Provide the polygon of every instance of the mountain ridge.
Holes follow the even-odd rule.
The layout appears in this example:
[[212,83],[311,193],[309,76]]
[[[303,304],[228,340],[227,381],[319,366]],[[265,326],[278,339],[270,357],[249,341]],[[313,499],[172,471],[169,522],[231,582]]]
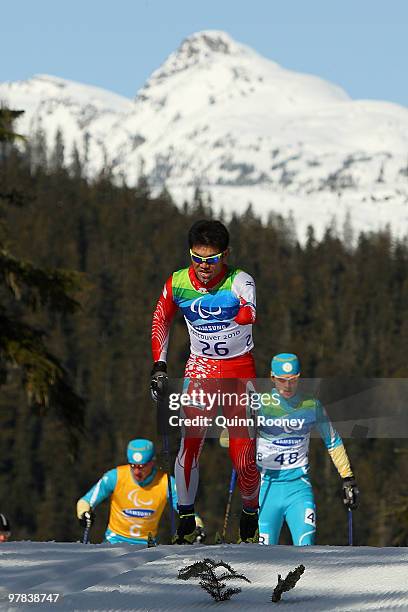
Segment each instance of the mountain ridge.
[[25,134],[43,130],[49,146],[53,145],[57,129],[62,131],[68,153],[75,146],[84,157],[86,140],[89,176],[94,176],[108,159],[114,175],[132,185],[138,181],[141,165],[154,192],[167,188],[179,204],[191,197],[197,186],[211,195],[215,208],[227,212],[242,211],[252,202],[254,211],[265,217],[271,213],[287,216],[291,210],[298,227],[299,237],[305,236],[307,225],[312,224],[320,235],[335,216],[340,221],[350,214],[357,229],[379,229],[389,222],[394,232],[401,234],[403,224],[408,218],[408,109],[388,102],[353,100],[340,87],[317,77],[287,70],[234,40],[225,32],[207,30],[190,35],[154,72],[132,100],[101,89],[41,74],[27,81],[0,84],[0,99],[14,107],[24,108],[26,112],[18,126]]

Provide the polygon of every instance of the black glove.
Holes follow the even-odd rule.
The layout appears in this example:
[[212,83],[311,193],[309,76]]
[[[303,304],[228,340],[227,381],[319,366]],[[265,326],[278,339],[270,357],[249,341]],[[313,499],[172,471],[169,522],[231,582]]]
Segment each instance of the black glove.
[[95,519],[95,513],[91,510],[83,513],[79,519],[79,522],[81,526],[85,528],[89,525],[92,525]]
[[167,376],[167,364],[163,361],[158,361],[154,363],[151,373],[151,377],[150,388],[152,399],[157,402],[159,398],[164,396],[167,388],[168,377]]
[[203,527],[197,526],[196,529],[196,533],[197,533],[195,541],[197,543],[204,543],[204,542],[206,538],[206,534]]
[[358,508],[358,501],[359,491],[354,477],[348,477],[343,479],[343,501],[347,509],[351,509],[352,510]]

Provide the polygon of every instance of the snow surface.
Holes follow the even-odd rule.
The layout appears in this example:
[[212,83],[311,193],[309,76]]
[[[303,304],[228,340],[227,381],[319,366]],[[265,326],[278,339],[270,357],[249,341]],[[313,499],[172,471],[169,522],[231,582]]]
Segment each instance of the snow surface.
[[[84,545],[76,543],[34,542],[10,542],[0,545],[0,609],[6,611],[18,610],[99,611],[129,610],[144,612],[179,610],[211,610],[219,607],[226,610],[272,610],[275,606],[288,612],[297,610],[304,612],[324,610],[341,611],[408,610],[407,572],[408,548],[334,547],[309,547],[241,545],[201,546],[160,546],[148,549],[137,548],[130,545]],[[205,557],[227,561],[236,571],[244,573],[252,584],[236,581],[235,586],[240,586],[243,590],[229,602],[215,603],[198,585],[198,580],[177,581],[178,570]],[[270,600],[279,573],[284,576],[301,563],[307,568],[294,590],[284,593],[281,604],[272,604]],[[60,600],[55,604],[32,604],[20,605],[8,604],[8,593],[61,593]]]
[[0,101],[26,111],[18,125],[20,132],[31,134],[42,130],[51,148],[58,128],[63,132],[68,164],[75,144],[82,156],[87,174],[92,177],[108,162],[115,177],[134,185],[143,170],[156,194],[166,186],[180,204],[198,186],[211,195],[216,208],[223,208],[227,215],[253,204],[253,209],[266,220],[270,211],[285,216],[292,210],[299,237],[304,238],[308,224],[313,224],[319,237],[334,216],[341,225],[349,210],[356,230],[377,230],[389,223],[396,233],[405,233],[408,213],[408,109],[388,102],[351,99],[341,88],[318,77],[287,70],[235,41],[225,32],[208,30],[190,35],[151,76],[132,101],[102,89],[44,75],[20,82],[0,83]]

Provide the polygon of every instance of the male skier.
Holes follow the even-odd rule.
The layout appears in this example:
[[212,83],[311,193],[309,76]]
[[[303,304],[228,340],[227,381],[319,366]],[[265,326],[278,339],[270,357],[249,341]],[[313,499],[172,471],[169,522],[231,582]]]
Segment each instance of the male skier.
[[273,357],[271,364],[271,376],[275,386],[270,396],[262,399],[261,406],[256,415],[258,427],[257,448],[257,465],[262,474],[261,479],[259,525],[260,534],[259,539],[261,544],[277,544],[284,519],[288,523],[294,545],[302,546],[314,544],[316,528],[316,510],[313,492],[308,473],[309,469],[308,454],[311,428],[317,428],[336,468],[343,481],[344,504],[351,509],[357,507],[358,491],[348,457],[340,436],[331,423],[319,400],[313,397],[308,397],[297,391],[300,373],[300,364],[297,356],[289,353],[282,353]]
[[[166,359],[170,325],[177,308],[182,310],[190,337],[190,356],[185,367],[185,391],[190,392],[198,386],[208,389],[214,389],[214,383],[204,379],[231,379],[221,385],[222,390],[246,390],[243,380],[256,377],[252,350],[253,346],[252,327],[256,317],[256,294],[254,279],[244,271],[226,266],[230,234],[220,221],[201,220],[196,222],[190,229],[188,236],[191,265],[172,274],[166,282],[153,316],[152,337],[153,366],[152,373],[152,395],[156,397],[157,381],[167,376]],[[178,498],[179,524],[174,540],[176,544],[191,543],[195,538],[194,504],[199,480],[199,458],[206,432],[206,427],[185,428],[175,464],[175,475]],[[245,432],[235,430],[230,437],[229,453],[237,474],[243,505],[240,522],[240,541],[249,542],[258,541],[258,502],[260,477],[255,462],[255,441]],[[182,410],[185,417],[208,416],[208,406],[193,405]]]
[[[126,543],[140,545],[147,545],[150,532],[154,540],[157,534],[160,520],[168,500],[168,485],[167,474],[157,468],[155,460],[155,448],[152,441],[144,439],[136,439],[130,441],[127,448],[127,464],[119,466],[105,473],[99,481],[82,497],[77,501],[77,515],[81,525],[85,526],[87,518],[94,518],[93,509],[107,498],[111,498],[109,522],[105,534],[105,541],[112,543]],[[173,503],[176,508],[177,498],[173,478],[171,478]],[[199,530],[204,526],[198,516]],[[201,540],[204,533],[201,529]]]

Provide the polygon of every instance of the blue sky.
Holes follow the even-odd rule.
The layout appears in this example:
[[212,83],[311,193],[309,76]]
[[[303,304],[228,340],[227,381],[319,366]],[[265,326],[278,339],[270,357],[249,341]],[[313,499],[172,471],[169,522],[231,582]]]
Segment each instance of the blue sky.
[[318,75],[341,86],[354,98],[370,98],[387,100],[408,106],[408,90],[406,78],[408,51],[408,0],[281,0],[115,0],[21,0],[2,4],[0,32],[0,81],[24,79],[41,72],[102,87],[132,98],[148,77],[180,43],[188,34],[205,29],[226,30],[236,40],[251,46],[260,53],[287,68]]

